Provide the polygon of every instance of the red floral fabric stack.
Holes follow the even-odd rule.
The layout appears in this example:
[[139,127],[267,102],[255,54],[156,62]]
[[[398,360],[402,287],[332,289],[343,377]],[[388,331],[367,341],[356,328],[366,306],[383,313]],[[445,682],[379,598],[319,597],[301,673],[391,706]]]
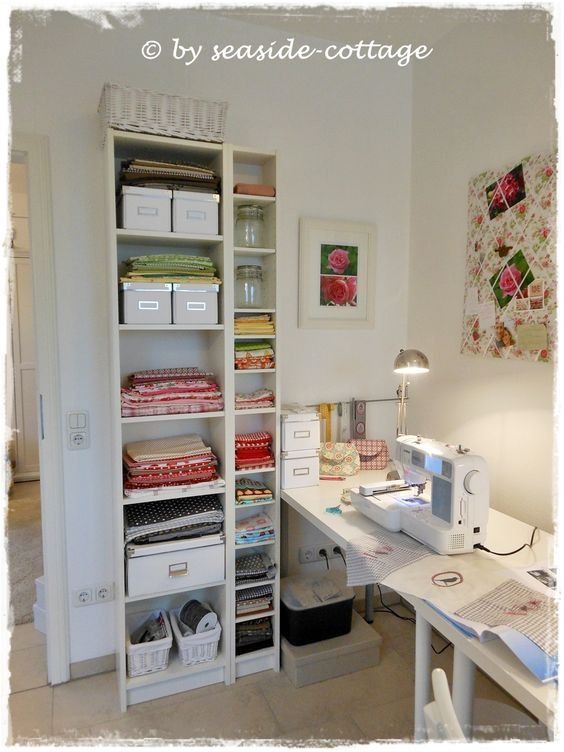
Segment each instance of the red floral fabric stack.
[[235,469],[239,470],[243,469],[248,470],[268,468],[274,466],[274,457],[271,449],[272,437],[268,432],[256,432],[247,434],[236,434],[235,439]]
[[124,492],[127,497],[157,491],[163,488],[194,485],[218,480],[218,475],[216,469],[218,462],[210,447],[206,446],[198,435],[188,435],[179,437],[150,440],[126,445],[123,455],[124,473]]
[[130,386],[121,388],[121,417],[133,417],[151,415],[178,414],[218,411],[223,410],[224,404],[222,395],[212,373],[201,371],[195,367],[151,370],[134,373],[129,378]]

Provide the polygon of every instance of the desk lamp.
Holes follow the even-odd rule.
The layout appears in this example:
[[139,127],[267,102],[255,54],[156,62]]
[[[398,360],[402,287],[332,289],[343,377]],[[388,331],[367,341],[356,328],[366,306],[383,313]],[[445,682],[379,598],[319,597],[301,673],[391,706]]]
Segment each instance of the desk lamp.
[[399,386],[397,392],[398,400],[399,398],[396,436],[407,434],[407,411],[408,385],[407,376],[411,374],[416,374],[429,372],[429,361],[425,354],[418,350],[414,349],[409,349],[405,350],[401,349],[394,362],[394,372],[402,375],[402,382]]

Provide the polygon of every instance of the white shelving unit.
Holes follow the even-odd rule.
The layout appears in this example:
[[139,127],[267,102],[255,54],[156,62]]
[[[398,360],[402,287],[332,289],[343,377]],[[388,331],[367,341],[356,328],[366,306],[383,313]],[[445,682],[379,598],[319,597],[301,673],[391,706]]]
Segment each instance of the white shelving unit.
[[[115,555],[116,645],[121,707],[215,683],[231,684],[240,676],[268,669],[279,670],[279,574],[274,581],[273,609],[255,616],[235,617],[235,592],[254,585],[235,586],[235,556],[266,547],[279,568],[280,555],[279,466],[261,471],[234,471],[234,434],[266,430],[273,436],[273,454],[279,456],[279,420],[280,390],[277,369],[238,371],[234,368],[234,341],[252,337],[234,336],[234,275],[237,264],[261,263],[265,276],[265,312],[275,314],[277,305],[276,234],[278,199],[233,194],[232,187],[237,182],[276,183],[276,153],[248,148],[109,130],[105,143],[111,360],[112,459],[112,484],[114,504]],[[124,563],[123,520],[124,508],[130,504],[155,501],[155,496],[126,497],[123,492],[122,469],[122,447],[131,441],[177,435],[195,432],[208,441],[219,461],[219,473],[226,484],[222,487],[179,487],[159,499],[219,493],[225,512],[225,578],[182,591],[161,592],[141,597],[127,595]],[[220,234],[214,236],[117,229],[115,198],[121,161],[132,158],[193,162],[211,167],[221,176]],[[221,280],[218,325],[119,325],[118,302],[119,267],[129,256],[169,252],[211,256]],[[173,643],[167,669],[135,678],[127,677],[126,652],[126,618],[130,613],[177,608],[192,597],[210,603],[218,615],[223,630],[216,660],[183,667]],[[136,370],[195,365],[213,371],[224,397],[225,410],[207,413],[121,418],[120,388]],[[265,214],[267,248],[257,249],[234,247],[234,224],[237,206],[246,203],[260,204]],[[276,539],[266,544],[235,546],[235,521],[241,516],[258,512],[263,506],[275,525]],[[273,620],[273,645],[236,655],[235,624],[265,616]],[[235,507],[235,479],[242,476],[263,480],[273,491],[275,501]],[[249,392],[266,386],[275,393],[275,408],[234,410],[235,391]],[[276,352],[276,335],[267,336]]]

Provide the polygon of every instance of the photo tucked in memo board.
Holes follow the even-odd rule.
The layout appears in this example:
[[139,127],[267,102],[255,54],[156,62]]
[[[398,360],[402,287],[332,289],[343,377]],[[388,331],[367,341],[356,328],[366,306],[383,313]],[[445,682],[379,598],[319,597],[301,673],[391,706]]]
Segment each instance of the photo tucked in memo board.
[[554,153],[528,157],[504,170],[487,170],[469,182],[468,227],[463,331],[461,353],[467,354],[548,362],[552,360],[556,344],[556,163]]

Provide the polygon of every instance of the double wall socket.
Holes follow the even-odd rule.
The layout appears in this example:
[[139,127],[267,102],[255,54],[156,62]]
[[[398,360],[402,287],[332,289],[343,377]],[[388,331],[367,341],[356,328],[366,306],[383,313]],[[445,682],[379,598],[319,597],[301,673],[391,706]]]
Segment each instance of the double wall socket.
[[340,547],[332,542],[328,541],[325,543],[319,543],[311,546],[301,547],[299,550],[299,559],[300,563],[309,563],[319,561],[326,561],[326,556],[328,559],[335,558],[341,558],[341,554],[339,553]]
[[96,604],[110,601],[114,599],[114,588],[113,583],[103,583],[98,585],[72,590],[73,602],[73,606],[83,606]]

